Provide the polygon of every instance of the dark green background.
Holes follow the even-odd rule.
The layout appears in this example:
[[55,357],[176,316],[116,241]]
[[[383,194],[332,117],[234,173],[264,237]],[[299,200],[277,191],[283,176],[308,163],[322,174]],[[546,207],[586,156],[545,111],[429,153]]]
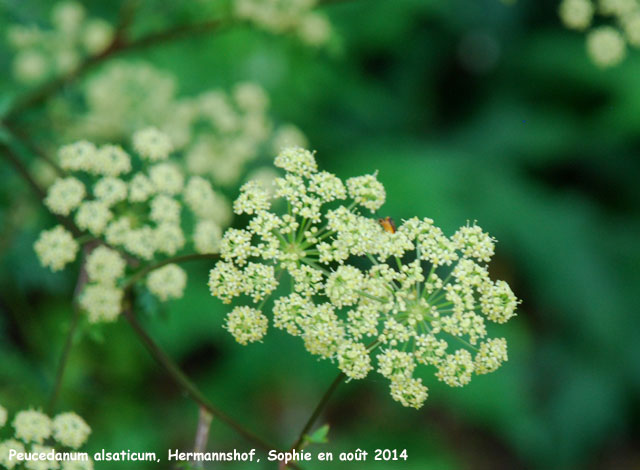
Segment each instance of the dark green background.
[[[326,51],[311,50],[288,38],[276,37],[241,27],[219,35],[192,38],[125,56],[142,58],[179,76],[179,94],[185,96],[245,79],[259,82],[270,92],[274,117],[298,124],[308,136],[321,166],[344,178],[378,170],[389,200],[380,213],[400,220],[414,215],[431,217],[449,233],[473,219],[499,240],[491,276],[506,279],[523,302],[516,318],[495,331],[508,339],[510,361],[496,373],[475,378],[465,389],[448,389],[430,378],[430,397],[422,410],[405,409],[390,399],[385,380],[376,375],[342,387],[321,421],[331,423],[330,442],[322,450],[407,448],[407,463],[311,464],[304,468],[457,469],[639,469],[640,301],[640,181],[640,52],[632,52],[622,66],[602,71],[587,60],[582,35],[564,30],[556,16],[557,1],[522,0],[510,6],[494,0],[355,0],[325,7],[339,36]],[[154,336],[222,409],[283,446],[290,443],[335,373],[335,365],[312,358],[297,339],[272,330],[263,343],[241,348],[221,327],[226,307],[208,295],[206,279],[209,262],[189,265],[190,281],[186,297],[142,319]],[[46,404],[68,322],[75,273],[51,274],[39,266],[31,247],[40,230],[54,223],[10,167],[0,162],[0,402],[12,411]],[[94,428],[88,448],[152,450],[191,446],[198,410],[157,367],[123,321],[115,325],[84,330],[74,347],[58,408],[78,411]],[[197,2],[146,5],[141,29],[200,19]],[[0,32],[9,21],[40,21],[47,13],[47,2],[0,0]],[[209,447],[216,450],[252,447],[215,420]],[[0,47],[0,98],[20,92],[9,76],[10,50]],[[87,6],[93,14],[115,19],[117,5],[95,2]],[[160,468],[129,464],[104,464],[95,468]],[[42,124],[44,117],[36,111],[25,122]],[[74,97],[73,87],[62,93]]]

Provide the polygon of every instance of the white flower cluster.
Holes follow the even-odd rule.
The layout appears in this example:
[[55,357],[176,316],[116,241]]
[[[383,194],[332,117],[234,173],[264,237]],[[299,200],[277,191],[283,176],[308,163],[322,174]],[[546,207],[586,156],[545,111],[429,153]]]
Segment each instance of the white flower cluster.
[[271,139],[277,139],[278,131],[273,132],[273,124],[267,113],[269,108],[269,97],[261,87],[253,83],[244,82],[235,85],[229,94],[221,89],[204,92],[194,102],[192,119],[189,125],[194,128],[197,123],[201,130],[194,136],[193,143],[185,149],[186,160],[189,170],[195,174],[208,175],[219,185],[228,186],[237,183],[248,163],[255,160]]
[[117,319],[122,310],[123,290],[114,285],[106,283],[93,283],[86,286],[83,291],[80,298],[80,305],[88,314],[89,321],[93,323],[104,322],[111,322]]
[[71,72],[77,67],[84,56],[98,54],[104,51],[112,41],[114,32],[113,27],[107,22],[101,19],[87,17],[86,11],[81,3],[69,0],[56,3],[51,10],[51,29],[44,29],[35,25],[13,25],[7,28],[7,40],[17,51],[13,64],[13,75],[20,82],[30,84],[40,82],[50,76]]
[[331,35],[331,26],[326,16],[320,13],[312,11],[317,4],[317,0],[234,0],[234,8],[235,14],[238,18],[249,21],[265,30],[275,33],[294,33],[304,42],[312,46],[320,46],[326,43]]
[[52,435],[55,440],[64,446],[74,449],[80,448],[86,441],[91,431],[90,427],[86,424],[84,420],[76,414],[72,412],[68,412],[56,415],[52,421]]
[[126,138],[131,131],[152,125],[161,128],[165,119],[176,112],[175,106],[176,81],[174,76],[143,62],[128,62],[116,60],[106,65],[94,76],[87,80],[83,90],[87,111],[77,128],[71,132],[77,136],[91,136],[112,141]]
[[640,3],[636,0],[562,0],[559,9],[560,18],[567,28],[580,31],[590,29],[596,14],[610,21],[610,23],[594,27],[588,31],[586,38],[587,51],[592,61],[597,65],[604,68],[614,66],[622,62],[626,55],[627,44],[634,47],[640,47]]
[[178,298],[182,297],[186,284],[187,278],[186,274],[182,268],[175,264],[169,264],[150,273],[147,279],[147,286],[151,292],[157,296],[160,300],[165,301],[171,298]]
[[[269,97],[260,86],[249,82],[237,83],[231,90],[213,89],[192,97],[177,97],[174,77],[145,63],[117,61],[107,66],[88,81],[84,91],[86,111],[75,112],[82,115],[76,127],[59,131],[70,133],[72,138],[89,135],[99,139],[114,140],[123,139],[133,129],[153,126],[166,134],[175,148],[183,152],[189,173],[211,178],[216,185],[230,187],[239,182],[249,164],[286,146],[306,145],[306,139],[299,129],[290,124],[275,125],[269,114]],[[140,139],[156,139],[151,133],[139,135]],[[150,159],[155,160],[155,153],[151,150]],[[168,147],[161,145],[158,150],[163,151]]]
[[[14,458],[10,458],[10,451],[13,450],[19,453],[48,453],[55,449],[50,445],[55,445],[57,450],[62,449],[79,450],[86,442],[91,432],[90,428],[82,418],[73,412],[67,412],[59,414],[52,419],[40,411],[31,409],[17,412],[12,422],[14,437],[0,442],[0,467],[10,470],[21,464]],[[70,470],[93,470],[93,461],[89,460],[85,461],[70,461],[62,462],[42,460],[30,460],[25,462],[24,468],[28,470],[51,470],[55,469]],[[7,411],[0,406],[0,418],[4,417],[4,420],[0,420],[0,428],[4,425],[7,419]]]
[[78,244],[71,233],[66,230],[63,226],[59,225],[50,230],[43,231],[34,245],[34,249],[41,263],[44,267],[48,267],[53,271],[58,271],[64,268],[66,264],[74,261],[77,255],[79,248]]
[[[435,367],[437,378],[451,386],[464,386],[473,375],[491,372],[507,359],[506,340],[487,338],[486,322],[504,323],[514,316],[518,301],[505,281],[491,281],[486,265],[494,254],[494,240],[476,225],[465,225],[449,238],[429,219],[410,218],[396,229],[392,221],[372,218],[362,214],[376,212],[385,201],[385,190],[374,174],[350,178],[345,183],[333,174],[318,170],[313,153],[300,148],[287,148],[276,157],[275,165],[285,170],[285,176],[276,179],[274,197],[253,182],[245,184],[234,204],[234,212],[252,216],[246,229],[227,229],[221,243],[221,260],[210,272],[209,285],[212,295],[228,303],[240,295],[256,306],[236,306],[227,317],[226,327],[241,345],[260,340],[266,334],[268,321],[263,311],[266,301],[276,290],[284,274],[289,278],[290,292],[274,299],[272,321],[274,326],[302,339],[307,350],[313,354],[337,362],[339,369],[351,379],[363,379],[374,368],[390,381],[391,396],[405,406],[420,407],[427,396],[427,389],[414,374],[417,363]],[[281,206],[281,198],[286,202],[287,212],[281,215],[273,209]]]
[[[126,256],[145,262],[151,262],[162,256],[173,256],[192,242],[194,252],[203,253],[215,253],[220,249],[222,228],[228,224],[231,216],[230,204],[221,194],[215,191],[207,180],[199,176],[193,176],[187,179],[178,165],[169,159],[173,146],[169,138],[155,128],[146,128],[133,135],[133,145],[140,159],[132,164],[132,157],[120,147],[112,145],[97,146],[85,140],[62,147],[59,152],[60,166],[72,175],[57,179],[49,188],[45,202],[51,213],[72,218],[79,229],[87,232],[99,245],[88,254],[86,264],[88,282],[80,298],[80,306],[87,311],[91,322],[116,321],[121,311],[123,292],[121,285],[127,269]],[[56,271],[75,260],[80,246],[71,233],[60,225],[41,234],[34,247],[42,264]],[[148,274],[147,287],[162,301],[181,297],[186,284],[186,273],[176,265],[169,265]]]

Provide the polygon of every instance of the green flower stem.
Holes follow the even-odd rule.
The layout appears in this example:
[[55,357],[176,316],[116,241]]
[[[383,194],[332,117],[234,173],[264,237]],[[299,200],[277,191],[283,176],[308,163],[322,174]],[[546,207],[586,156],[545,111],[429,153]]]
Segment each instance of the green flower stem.
[[445,287],[452,276],[454,272],[450,272],[444,279],[442,282],[442,287],[427,295],[425,299],[428,302],[432,304],[437,301],[439,301],[442,297],[446,296],[446,292],[441,292]]
[[[213,419],[213,415],[209,413],[206,409],[201,406],[199,409],[199,414],[194,447],[194,453],[206,452],[209,437],[210,428]],[[195,463],[196,468],[202,468],[204,462],[200,461]]]
[[90,234],[85,234],[75,239],[78,244],[82,246],[82,245],[86,245],[84,244],[97,240]]
[[[321,413],[338,387],[344,380],[346,376],[344,373],[340,372],[330,385],[313,411],[310,417],[301,431],[293,445],[291,446],[291,450],[299,450],[305,437],[309,432],[319,417]],[[370,352],[380,345],[380,341],[376,340],[367,346],[367,350]]]
[[61,168],[58,163],[41,148],[29,139],[26,133],[19,127],[13,126],[9,123],[6,123],[5,126],[8,131],[15,136],[20,139],[21,144],[32,154],[41,159],[54,170],[58,177],[66,176],[66,171]]
[[219,254],[207,254],[193,253],[195,254],[184,255],[172,257],[144,267],[130,277],[123,287],[124,290],[130,290],[134,284],[151,272],[164,266],[169,264],[176,263],[176,264],[188,261],[210,259],[219,259]]
[[478,348],[462,338],[453,334],[443,330],[446,333],[454,339],[455,339],[466,346],[472,349],[476,352],[480,352],[479,348]]
[[282,245],[285,246],[289,245],[290,242],[286,240],[284,236],[278,231],[277,230],[272,232],[273,233],[278,237]]
[[360,295],[369,299],[374,300],[383,304],[388,302],[388,299],[375,296],[363,291],[359,290],[357,290],[353,291]]
[[20,158],[15,155],[8,145],[0,142],[0,152],[4,158],[30,186],[35,194],[42,200],[46,197],[46,190],[40,186],[40,184],[32,177],[27,168],[21,160]]
[[[422,263],[421,258],[421,254],[420,243],[416,243],[416,261],[418,261],[421,265]],[[421,293],[421,284],[420,282],[416,282],[416,294],[418,299],[420,299],[422,294]],[[427,283],[431,273],[429,273],[425,279]],[[433,269],[433,265],[432,268],[430,269]]]
[[57,368],[56,377],[53,389],[47,408],[47,413],[52,414],[55,410],[56,403],[59,396],[66,368],[70,355],[75,335],[79,322],[81,312],[79,307],[74,301],[71,323],[68,330],[63,349]]
[[327,238],[331,236],[337,232],[333,231],[325,231],[324,233],[322,232],[326,229],[321,229],[313,236],[317,239],[317,243],[311,243],[309,242],[302,244],[302,248],[306,248],[310,246],[316,245],[320,242],[324,241]]
[[328,276],[331,275],[331,272],[319,265],[312,259],[305,257],[300,260],[300,261],[305,264],[318,270],[321,271]]
[[319,417],[329,400],[340,384],[346,377],[344,373],[339,373],[324,394],[312,413],[310,417],[301,431],[293,445],[291,446],[291,450],[299,450],[305,437],[309,432]]
[[123,313],[126,319],[138,337],[151,355],[181,389],[204,410],[214,417],[225,423],[239,434],[264,450],[276,449],[276,448],[243,426],[214,406],[180,368],[154,341],[138,321],[130,308],[126,308]]
[[366,253],[366,256],[372,264],[374,266],[376,266],[380,264],[370,253]]
[[[226,424],[248,440],[265,450],[277,449],[218,409],[209,401],[199,389],[186,375],[180,368],[154,341],[138,321],[130,308],[125,308],[123,314],[135,333],[158,364],[165,370],[178,386],[184,390],[190,398],[198,404],[202,410]],[[176,256],[148,266],[142,269],[131,277],[126,285],[124,290],[130,290],[136,282],[150,272],[168,264],[201,259],[216,259],[220,256],[216,254],[191,254],[193,255]],[[299,469],[299,466],[291,465],[291,468]]]
[[299,230],[296,236],[296,243],[299,244],[303,241],[304,237],[304,233],[310,221],[310,220],[305,218],[300,224]]
[[[327,223],[317,231],[314,235],[318,243],[322,241],[332,235],[336,233],[335,231],[329,230],[329,224]],[[353,201],[347,208],[348,211],[352,211],[356,207],[357,203]],[[316,243],[307,243],[302,246],[305,248]]]
[[[40,185],[30,173],[26,166],[18,156],[13,151],[8,145],[0,142],[0,154],[17,172],[22,178],[28,184],[42,203],[46,196],[46,190],[40,186]],[[56,215],[56,217],[61,224],[74,235],[74,239],[82,235],[82,231],[79,230],[72,220],[67,217]],[[19,140],[13,136],[12,137],[17,141]]]
[[48,406],[47,410],[49,414],[53,414],[60,391],[73,344],[77,328],[80,320],[81,310],[77,302],[78,297],[81,293],[88,281],[88,275],[86,269],[86,260],[98,243],[94,242],[83,245],[83,256],[77,282],[74,290],[72,303],[73,307],[73,312],[70,325],[67,334],[60,359],[58,364],[55,382]]

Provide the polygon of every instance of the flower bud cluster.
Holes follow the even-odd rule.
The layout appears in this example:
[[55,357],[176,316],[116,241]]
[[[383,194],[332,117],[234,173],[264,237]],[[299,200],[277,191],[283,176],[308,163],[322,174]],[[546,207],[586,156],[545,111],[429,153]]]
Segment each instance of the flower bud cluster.
[[331,38],[331,26],[327,17],[320,13],[311,10],[317,5],[317,0],[234,0],[234,12],[238,18],[249,21],[259,27],[276,34],[293,33],[299,37],[302,41],[311,46],[322,46]]
[[[52,418],[41,412],[33,409],[28,409],[16,413],[11,424],[14,432],[12,437],[0,442],[0,467],[11,470],[20,465],[20,461],[10,457],[12,450],[18,453],[48,453],[55,449],[55,451],[78,451],[86,442],[91,432],[90,428],[84,420],[75,413],[71,412],[62,413]],[[93,461],[89,459],[85,461],[66,461],[62,462],[43,460],[29,460],[24,463],[24,468],[31,470],[45,470],[61,468],[63,470],[93,470]],[[0,405],[0,432],[8,420],[8,412]]]
[[385,189],[374,174],[349,178],[344,182],[335,175],[319,170],[313,153],[301,148],[287,148],[280,152],[274,163],[286,173],[275,180],[273,194],[253,182],[245,184],[233,206],[235,214],[247,214],[250,218],[246,229],[227,229],[221,241],[221,261],[210,271],[209,286],[212,295],[229,304],[237,298],[245,299],[228,314],[225,327],[241,345],[261,340],[268,330],[267,299],[274,297],[270,316],[273,326],[300,338],[310,353],[337,363],[338,368],[351,379],[363,379],[373,369],[389,380],[391,396],[405,406],[420,408],[427,396],[427,389],[414,374],[417,364],[435,367],[437,379],[451,386],[465,386],[474,374],[484,374],[495,370],[507,359],[506,340],[488,338],[486,322],[504,323],[514,316],[519,302],[505,281],[491,281],[486,265],[494,254],[495,240],[475,224],[466,224],[449,238],[429,219],[410,218],[396,229],[370,217],[385,203]]
[[276,125],[269,113],[269,97],[259,85],[249,82],[236,83],[230,90],[212,89],[192,97],[177,96],[175,77],[146,63],[116,61],[109,64],[86,83],[84,90],[85,109],[75,112],[74,119],[77,123],[71,130],[61,129],[73,138],[91,136],[101,140],[118,141],[124,139],[132,129],[141,129],[151,125],[168,135],[176,150],[182,151],[190,174],[211,178],[215,185],[231,188],[240,181],[249,165],[287,146],[306,145],[306,139],[300,130],[290,124]]
[[[87,252],[85,267],[88,281],[80,297],[80,305],[88,313],[90,322],[115,321],[122,310],[123,291],[122,286],[129,264],[151,263],[168,256],[173,256],[186,249],[198,253],[216,253],[220,247],[222,230],[230,221],[231,209],[227,199],[213,188],[209,181],[199,176],[186,177],[184,172],[170,157],[174,147],[169,137],[155,128],[144,128],[133,136],[134,158],[120,146],[109,145],[97,146],[85,140],[62,147],[59,152],[59,164],[69,175],[57,179],[48,190],[44,203],[53,214],[71,218],[93,245]],[[62,225],[42,232],[34,247],[41,263],[56,272],[75,260],[79,251],[79,243]],[[146,287],[162,301],[181,297],[186,285],[186,274],[178,265],[170,264],[147,275]]]
[[70,0],[55,3],[51,11],[51,27],[47,29],[34,25],[13,25],[7,28],[7,40],[17,52],[12,67],[14,77],[21,83],[32,84],[40,82],[50,77],[71,72],[78,67],[84,57],[96,55],[104,51],[113,40],[114,28],[105,20],[88,17],[82,3]]

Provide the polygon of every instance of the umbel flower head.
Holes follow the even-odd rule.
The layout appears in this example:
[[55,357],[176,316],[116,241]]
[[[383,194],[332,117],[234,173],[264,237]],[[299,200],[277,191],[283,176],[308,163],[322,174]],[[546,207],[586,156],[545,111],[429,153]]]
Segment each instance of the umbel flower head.
[[[211,294],[228,304],[237,297],[245,300],[228,314],[225,328],[242,344],[260,340],[267,331],[268,315],[275,327],[302,338],[305,347],[310,353],[334,362],[349,379],[363,379],[373,369],[389,380],[391,396],[405,406],[420,408],[427,397],[427,388],[414,373],[417,365],[433,366],[437,379],[451,386],[465,386],[474,374],[484,374],[496,370],[507,358],[506,340],[487,337],[486,322],[504,323],[514,316],[518,301],[505,281],[491,281],[486,265],[494,254],[494,239],[475,224],[466,224],[449,238],[428,218],[406,220],[395,230],[387,230],[372,216],[385,202],[385,191],[375,174],[353,177],[344,182],[335,175],[318,170],[313,153],[301,148],[287,148],[276,157],[275,164],[286,172],[276,180],[274,196],[252,182],[245,184],[233,206],[236,213],[251,216],[246,229],[227,229],[221,241],[221,261],[210,271],[209,284]],[[279,289],[270,313],[265,308],[267,299],[275,294],[280,283],[290,286],[287,293]]]
[[[187,249],[200,253],[214,253],[220,248],[222,229],[231,219],[231,207],[225,197],[215,191],[208,180],[200,176],[187,177],[179,166],[169,158],[174,147],[167,136],[155,128],[146,128],[133,135],[133,146],[139,158],[133,157],[122,148],[114,145],[96,146],[88,141],[81,141],[62,147],[59,152],[60,166],[70,174],[58,179],[49,188],[45,202],[51,213],[72,219],[77,227],[91,239],[85,265],[88,281],[80,297],[80,306],[87,311],[90,322],[107,322],[116,320],[122,309],[123,292],[122,285],[127,272],[128,263],[150,263]],[[42,265],[58,271],[76,259],[80,245],[71,232],[60,225],[52,229],[43,231],[34,247]],[[181,297],[186,283],[186,274],[179,266],[171,264],[149,274],[146,285],[161,301]]]
[[[44,413],[31,409],[16,413],[12,422],[14,437],[0,442],[0,468],[23,468],[15,457],[11,457],[10,451],[14,450],[18,453],[50,453],[54,448],[42,444],[55,442],[55,451],[79,450],[86,442],[91,432],[90,428],[82,418],[72,411],[59,414],[52,419]],[[44,460],[39,461],[31,460],[26,462],[24,468],[37,470],[42,469],[59,469],[59,462]],[[93,461],[89,460],[76,462],[72,461],[62,463],[62,470],[78,469],[93,470]],[[5,409],[0,406],[6,420],[7,414]]]
[[43,28],[33,25],[10,25],[7,29],[7,40],[17,53],[13,61],[13,75],[20,82],[26,84],[35,84],[51,76],[68,73],[76,69],[85,57],[95,55],[104,51],[113,40],[114,28],[107,21],[97,18],[90,18],[80,2],[68,0],[55,3],[51,11],[50,28]]
[[84,84],[84,103],[77,110],[71,106],[61,107],[55,111],[77,123],[58,130],[71,139],[89,136],[101,141],[118,141],[128,138],[132,130],[145,130],[137,134],[132,146],[151,161],[163,161],[171,149],[181,152],[189,174],[201,176],[210,180],[218,187],[236,187],[250,167],[269,159],[270,166],[273,153],[286,146],[307,144],[302,132],[291,124],[279,123],[271,116],[269,96],[261,86],[252,82],[238,82],[228,89],[219,88],[209,89],[197,95],[182,96],[177,93],[176,77],[145,62],[133,62],[117,60],[107,65]]
[[52,434],[55,440],[64,446],[74,449],[78,449],[86,442],[91,431],[90,427],[86,423],[80,416],[72,412],[58,414],[52,421]]

